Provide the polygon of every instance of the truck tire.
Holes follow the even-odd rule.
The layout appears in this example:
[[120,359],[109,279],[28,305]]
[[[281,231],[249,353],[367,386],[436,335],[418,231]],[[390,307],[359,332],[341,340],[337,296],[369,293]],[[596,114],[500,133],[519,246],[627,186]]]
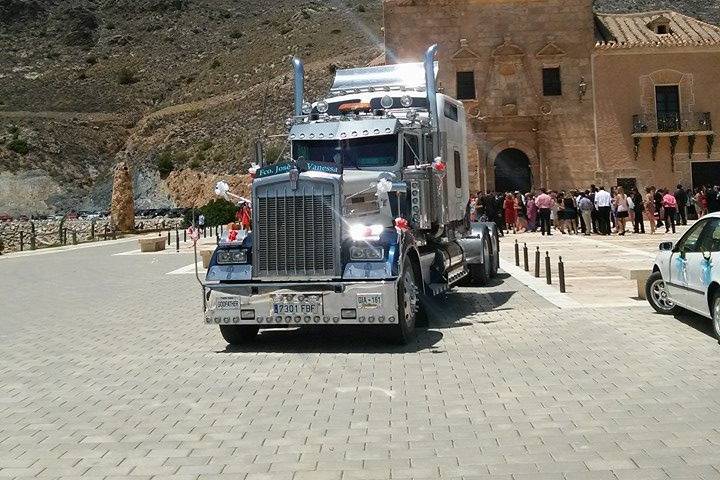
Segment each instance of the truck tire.
[[470,276],[469,274],[470,281],[473,286],[483,286],[487,285],[489,280],[492,275],[492,264],[493,260],[490,251],[489,241],[486,237],[483,241],[483,264],[473,264],[469,266]]
[[680,308],[671,301],[668,296],[664,281],[660,272],[653,272],[648,279],[646,283],[646,297],[649,303],[656,312],[667,315],[673,315],[679,312]]
[[236,325],[220,325],[220,330],[223,337],[228,344],[232,346],[237,346],[249,343],[250,342],[255,339],[259,331],[259,327],[254,326]]
[[414,337],[417,318],[417,314],[420,308],[420,292],[411,259],[407,256],[405,256],[401,273],[398,285],[398,323],[390,326],[390,340],[394,343],[405,345],[409,343]]

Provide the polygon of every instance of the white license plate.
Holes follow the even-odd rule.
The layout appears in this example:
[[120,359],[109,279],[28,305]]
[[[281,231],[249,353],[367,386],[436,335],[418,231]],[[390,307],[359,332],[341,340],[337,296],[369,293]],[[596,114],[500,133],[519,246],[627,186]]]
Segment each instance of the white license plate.
[[217,298],[215,305],[215,309],[220,310],[238,310],[241,308],[240,299],[238,298]]
[[378,293],[374,294],[357,294],[357,304],[358,308],[365,309],[379,308],[382,304],[382,294]]
[[274,303],[273,306],[273,311],[275,315],[318,315],[322,314],[322,303],[316,302],[302,301],[304,302]]

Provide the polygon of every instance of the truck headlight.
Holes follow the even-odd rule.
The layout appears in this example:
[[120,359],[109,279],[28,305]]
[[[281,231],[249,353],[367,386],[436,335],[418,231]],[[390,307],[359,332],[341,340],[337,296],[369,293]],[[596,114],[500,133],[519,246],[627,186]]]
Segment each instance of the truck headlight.
[[373,225],[354,224],[349,227],[349,232],[351,239],[355,241],[370,240],[378,240],[384,229],[384,226],[379,224]]
[[350,250],[350,254],[351,260],[358,261],[379,261],[384,259],[384,250],[382,247],[368,246],[351,246]]
[[234,264],[243,264],[247,263],[247,250],[219,250],[217,256],[217,263],[221,265]]

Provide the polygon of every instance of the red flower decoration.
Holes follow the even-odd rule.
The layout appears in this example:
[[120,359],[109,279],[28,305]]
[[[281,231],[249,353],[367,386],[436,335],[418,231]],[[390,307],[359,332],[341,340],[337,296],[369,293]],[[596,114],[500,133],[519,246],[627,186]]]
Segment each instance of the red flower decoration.
[[398,232],[403,232],[409,230],[409,221],[401,217],[399,217],[394,220],[395,227]]
[[232,242],[237,240],[238,231],[236,230],[231,230],[228,235],[228,240]]
[[444,172],[446,169],[446,165],[444,162],[440,161],[434,161],[432,165],[435,171],[440,172]]

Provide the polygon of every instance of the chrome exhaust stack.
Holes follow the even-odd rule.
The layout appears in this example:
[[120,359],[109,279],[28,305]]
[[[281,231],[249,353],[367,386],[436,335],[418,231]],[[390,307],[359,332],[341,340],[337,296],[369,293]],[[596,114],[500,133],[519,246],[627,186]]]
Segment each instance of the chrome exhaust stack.
[[437,91],[435,75],[435,56],[437,49],[437,43],[428,48],[425,54],[424,64],[427,96],[430,110],[430,117],[432,129],[437,132],[438,131],[439,123],[437,101]]
[[304,101],[304,80],[305,74],[303,61],[296,57],[293,58],[294,74],[294,115],[299,116],[303,115],[302,108]]

